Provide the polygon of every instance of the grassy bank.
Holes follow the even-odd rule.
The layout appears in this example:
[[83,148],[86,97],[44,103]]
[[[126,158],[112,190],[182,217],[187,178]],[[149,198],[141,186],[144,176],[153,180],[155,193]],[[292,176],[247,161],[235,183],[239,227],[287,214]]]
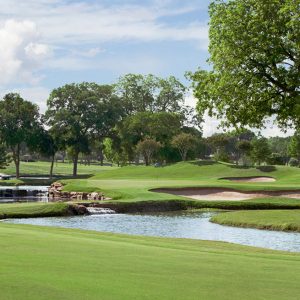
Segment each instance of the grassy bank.
[[[230,210],[281,210],[300,209],[300,201],[295,199],[275,198],[268,198],[264,199],[256,199],[244,201],[207,201],[185,200],[178,199],[168,200],[130,201],[114,201],[98,202],[99,206],[111,208],[112,209],[119,213],[138,213],[176,211],[184,210],[203,209]],[[73,208],[76,203],[71,202],[65,203],[25,203],[3,204],[0,205],[0,219],[11,218],[23,218],[38,217],[59,216],[63,216],[76,214]],[[81,201],[77,203],[88,205],[92,202],[86,201]]]
[[210,221],[223,225],[254,228],[285,231],[295,231],[300,232],[300,210],[268,210],[266,211],[240,211],[234,212],[224,213],[214,216]]
[[0,219],[11,218],[22,218],[55,216],[63,216],[70,215],[70,205],[66,203],[24,203],[20,204],[0,204]]
[[5,224],[0,224],[0,266],[5,272],[0,273],[1,299],[65,299],[125,299],[212,299],[281,299],[297,299],[300,291],[299,283],[300,277],[300,255],[266,250],[218,242],[140,237],[81,231],[64,229]]

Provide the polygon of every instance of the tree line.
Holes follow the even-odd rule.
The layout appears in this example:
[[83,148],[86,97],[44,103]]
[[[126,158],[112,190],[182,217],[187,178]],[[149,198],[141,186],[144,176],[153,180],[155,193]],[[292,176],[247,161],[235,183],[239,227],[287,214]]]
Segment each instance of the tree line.
[[130,74],[121,78],[116,85],[100,85],[93,83],[68,84],[52,91],[47,102],[47,109],[44,114],[40,114],[38,106],[29,101],[23,99],[19,94],[9,93],[0,100],[0,166],[5,167],[12,159],[16,168],[16,176],[20,177],[20,168],[21,158],[26,154],[34,154],[50,161],[50,176],[52,177],[55,158],[59,157],[64,161],[66,154],[73,163],[73,176],[77,175],[78,159],[84,160],[88,163],[92,160],[98,160],[102,165],[104,158],[110,162],[120,165],[125,165],[131,162],[138,163],[141,156],[146,166],[155,162],[159,164],[197,158],[204,159],[211,159],[243,165],[277,164],[298,166],[300,158],[300,134],[296,132],[295,136],[284,138],[277,137],[267,139],[247,129],[234,130],[224,133],[217,133],[207,138],[203,138],[200,128],[202,120],[197,117],[191,108],[184,105],[186,89],[180,82],[173,77],[161,79],[151,75],[146,76]]
[[25,100],[17,93],[7,93],[0,102],[0,164],[3,168],[11,159],[14,163],[16,168],[16,178],[20,176],[21,155],[25,148],[28,153],[38,153],[51,161],[50,176],[52,176],[56,153],[67,153],[73,163],[73,175],[77,176],[77,168],[80,155],[87,156],[96,151],[99,159],[103,162],[104,156],[109,160],[119,165],[138,160],[139,156],[143,157],[147,166],[154,161],[165,162],[175,161],[197,156],[195,145],[200,142],[201,132],[197,128],[201,122],[191,107],[185,106],[186,87],[174,77],[162,78],[151,75],[128,74],[121,78],[115,85],[102,85],[87,82],[67,84],[52,91],[47,101],[47,109],[44,114],[40,114],[38,106],[29,101]]

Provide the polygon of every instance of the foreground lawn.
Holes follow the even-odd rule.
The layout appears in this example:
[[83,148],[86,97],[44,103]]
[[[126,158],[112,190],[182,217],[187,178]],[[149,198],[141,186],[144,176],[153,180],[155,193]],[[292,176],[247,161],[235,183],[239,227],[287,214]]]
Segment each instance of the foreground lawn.
[[269,210],[265,211],[240,211],[227,213],[223,213],[215,216],[210,220],[219,224],[232,226],[245,227],[285,231],[296,231],[300,232],[300,210]]
[[0,224],[0,262],[2,271],[0,275],[1,299],[11,300],[20,299],[81,299],[131,299],[239,299],[290,299],[299,299],[300,255],[266,250],[218,242],[140,237],[110,234],[64,229],[5,224]]

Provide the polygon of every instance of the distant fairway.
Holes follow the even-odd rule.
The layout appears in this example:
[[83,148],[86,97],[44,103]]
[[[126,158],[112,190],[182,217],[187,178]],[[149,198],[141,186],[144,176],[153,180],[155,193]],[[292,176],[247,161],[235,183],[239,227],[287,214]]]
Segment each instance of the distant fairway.
[[[36,162],[21,162],[20,169],[21,175],[36,175],[36,176],[40,175],[47,176],[50,171],[50,162],[44,162],[38,161]],[[88,175],[86,174],[92,175],[104,171],[109,170],[117,168],[115,167],[106,166],[94,165],[96,164],[86,165],[78,163],[78,174],[81,175]],[[59,162],[54,164],[54,175],[72,175],[72,171],[73,165],[72,163],[63,163]],[[9,167],[0,171],[1,172],[14,175],[15,173],[15,167],[12,162]]]
[[[300,175],[300,169],[282,166],[275,166],[255,168],[248,168],[238,167],[234,165],[205,161],[197,162],[185,162],[157,168],[151,166],[147,167],[143,166],[130,166],[98,173],[94,176],[87,179],[77,180],[65,180],[66,186],[66,190],[85,191],[101,190],[114,199],[119,201],[123,200],[130,201],[163,200],[184,199],[183,197],[162,193],[154,193],[148,190],[157,188],[170,187],[223,187],[246,191],[265,190],[280,190],[299,189]],[[265,176],[272,177],[277,181],[271,182],[236,182],[228,180],[220,180],[220,178],[229,177],[250,177],[253,176]]]

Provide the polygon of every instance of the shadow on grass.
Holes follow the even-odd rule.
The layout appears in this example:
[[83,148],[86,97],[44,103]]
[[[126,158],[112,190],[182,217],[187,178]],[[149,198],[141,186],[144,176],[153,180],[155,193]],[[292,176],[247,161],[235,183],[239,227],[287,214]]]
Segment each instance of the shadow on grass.
[[190,164],[199,166],[203,166],[214,165],[218,163],[216,161],[208,160],[204,160],[202,161],[197,161],[189,162]]
[[232,168],[239,169],[248,169],[253,168],[251,166],[241,165],[228,165]]
[[263,172],[273,172],[277,170],[278,169],[274,166],[259,166],[255,168]]

